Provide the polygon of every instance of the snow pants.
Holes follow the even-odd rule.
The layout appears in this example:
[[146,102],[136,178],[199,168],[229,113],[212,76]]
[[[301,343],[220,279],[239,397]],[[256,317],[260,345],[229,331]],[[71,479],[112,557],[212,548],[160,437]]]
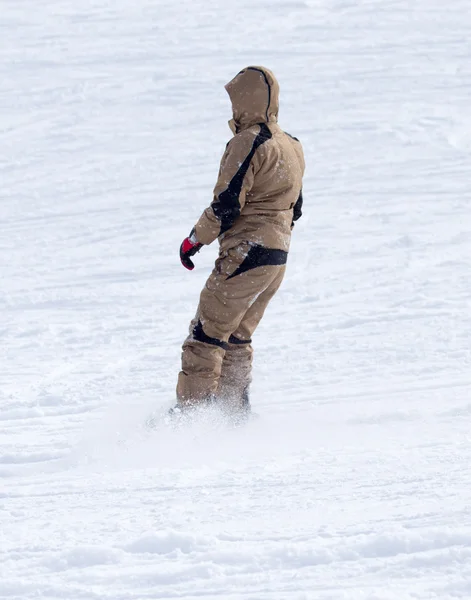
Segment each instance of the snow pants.
[[252,243],[244,243],[222,253],[216,262],[215,267],[201,293],[197,314],[191,323],[189,336],[184,342],[182,352],[182,369],[179,374],[177,386],[177,400],[180,405],[194,405],[213,397],[236,407],[242,403],[251,381],[252,355],[251,337],[260,321],[268,304],[278,289],[284,276],[287,257],[287,252],[263,247]]

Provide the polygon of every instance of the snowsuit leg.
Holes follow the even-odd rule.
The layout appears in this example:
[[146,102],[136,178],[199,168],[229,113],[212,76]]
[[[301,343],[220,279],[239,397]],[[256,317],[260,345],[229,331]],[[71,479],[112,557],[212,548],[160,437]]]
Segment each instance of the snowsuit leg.
[[252,359],[251,337],[262,317],[267,305],[277,290],[284,276],[287,253],[279,250],[266,249],[253,244],[243,243],[222,253],[218,259],[214,269],[201,293],[198,311],[190,326],[190,333],[183,346],[182,359],[182,369],[178,377],[177,398],[179,404],[190,405],[204,401],[214,395],[220,395],[236,398],[239,392],[243,393],[250,383]]
[[229,343],[224,356],[217,393],[217,397],[237,409],[248,399],[248,392],[251,381],[253,350],[251,344],[251,338],[254,332],[262,318],[266,308],[280,286],[285,273],[285,266],[276,267],[277,272],[269,285],[256,299],[246,312],[238,328],[229,338]]

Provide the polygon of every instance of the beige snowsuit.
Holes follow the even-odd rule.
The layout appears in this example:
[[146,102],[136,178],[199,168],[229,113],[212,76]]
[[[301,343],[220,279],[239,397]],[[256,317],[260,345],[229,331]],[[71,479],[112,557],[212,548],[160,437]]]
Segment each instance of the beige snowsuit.
[[190,333],[183,346],[182,366],[177,385],[177,400],[180,405],[194,404],[215,396],[220,400],[237,405],[247,392],[251,379],[252,355],[251,338],[269,302],[278,289],[284,276],[293,223],[301,216],[304,161],[302,146],[298,140],[283,132],[277,123],[279,103],[279,85],[271,71],[262,67],[247,67],[225,86],[232,102],[233,118],[230,125],[235,135],[227,145],[221,164],[212,204],[205,210],[195,226],[195,235],[198,242],[207,245],[219,238],[220,250],[214,269],[201,293],[199,307],[190,327]]

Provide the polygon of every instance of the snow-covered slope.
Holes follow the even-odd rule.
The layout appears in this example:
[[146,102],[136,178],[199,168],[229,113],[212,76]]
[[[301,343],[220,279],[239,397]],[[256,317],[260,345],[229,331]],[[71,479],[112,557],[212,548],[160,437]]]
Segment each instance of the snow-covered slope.
[[[198,599],[257,600],[442,600],[471,597],[471,396],[471,107],[471,15],[467,0],[255,0],[229,1],[102,0],[2,0],[0,15],[0,598],[90,600]],[[230,106],[222,85],[247,64],[263,64],[274,70],[282,85],[280,124],[303,141],[306,150],[305,215],[295,230],[286,280],[257,332],[253,405],[261,417],[242,430],[227,430],[215,423],[198,423],[185,431],[143,432],[145,415],[172,402],[182,343],[217,249],[211,246],[197,256],[197,269],[189,274],[179,265],[178,246],[210,199],[220,156],[229,137]]]

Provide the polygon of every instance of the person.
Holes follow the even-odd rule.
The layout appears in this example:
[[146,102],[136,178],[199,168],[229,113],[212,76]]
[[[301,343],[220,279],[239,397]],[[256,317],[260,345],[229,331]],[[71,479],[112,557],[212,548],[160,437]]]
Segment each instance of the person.
[[212,203],[203,213],[188,237],[182,243],[180,249],[181,262],[189,271],[194,268],[192,257],[203,247],[219,239],[219,254],[214,268],[201,293],[198,309],[182,349],[182,366],[177,385],[177,412],[216,400],[234,414],[250,411],[249,393],[253,353],[251,338],[268,304],[278,290],[284,276],[293,225],[302,215],[302,180],[305,166],[302,145],[297,139],[282,131],[277,122],[279,106],[279,85],[271,70],[258,66],[249,66],[238,73],[225,87],[231,100],[233,117],[229,124],[234,136],[227,145],[222,158]]

